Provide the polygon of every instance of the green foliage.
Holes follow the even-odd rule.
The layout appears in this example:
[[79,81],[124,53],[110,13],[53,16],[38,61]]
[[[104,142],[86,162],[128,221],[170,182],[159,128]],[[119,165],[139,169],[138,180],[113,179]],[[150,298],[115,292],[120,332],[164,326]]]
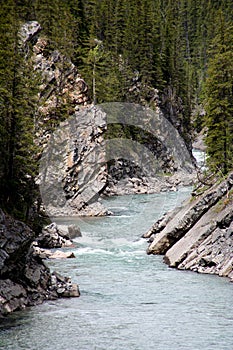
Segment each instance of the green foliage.
[[81,23],[78,16],[79,14],[77,5],[73,1],[57,0],[50,1],[44,0],[34,0],[34,6],[35,18],[41,25],[43,29],[43,33],[49,38],[50,46],[50,50],[58,49],[61,53],[67,55],[65,56],[71,59],[74,59],[75,54],[78,49],[79,39],[79,34]]
[[120,89],[121,89],[120,78],[120,73],[116,64],[116,59],[115,55],[104,47],[103,42],[95,38],[89,38],[91,39],[87,42],[83,51],[82,62],[80,66],[82,74],[88,84],[90,93],[95,104],[98,103],[115,101],[120,100],[121,96]]
[[[67,62],[72,59],[88,84],[92,100],[96,103],[116,101],[146,103],[151,103],[151,93],[156,89],[160,91],[161,107],[186,140],[190,143],[191,125],[191,110],[202,102],[203,85],[205,89],[205,101],[206,116],[199,114],[196,124],[199,128],[203,121],[208,130],[206,140],[211,168],[226,173],[232,168],[233,158],[232,86],[233,38],[232,28],[233,14],[233,0],[212,1],[208,0],[82,0],[7,0],[1,3],[0,12],[0,155],[0,202],[9,210],[16,210],[18,215],[27,216],[28,209],[33,200],[34,183],[33,178],[37,171],[36,150],[33,142],[38,79],[30,64],[30,56],[27,60],[19,47],[18,32],[23,21],[36,20],[41,24],[43,33],[49,42],[48,51],[59,50],[65,59],[59,62],[60,71],[66,74]],[[62,84],[57,82],[57,104],[54,108],[51,129],[69,114],[69,104],[63,103],[60,92]],[[125,127],[117,126],[109,131],[116,136],[123,135],[134,138],[136,131]],[[144,136],[138,136],[146,142]]]
[[226,22],[221,11],[219,13],[218,31],[212,42],[210,50],[210,57],[207,73],[207,77],[205,87],[205,97],[206,95],[205,105],[206,115],[204,124],[207,128],[206,145],[207,143],[207,152],[209,156],[209,165],[214,170],[220,170],[226,175],[233,167],[233,54],[232,50],[233,44],[233,27],[230,22]]
[[1,26],[0,31],[1,40],[0,47],[0,106],[1,133],[0,154],[1,158],[0,173],[0,205],[17,216],[24,219],[28,216],[28,211],[33,199],[34,185],[33,179],[37,170],[37,165],[35,159],[35,153],[36,151],[33,140],[34,116],[36,103],[37,89],[38,82],[34,74],[29,60],[25,60],[25,55],[20,44],[18,33],[21,24],[18,15],[18,9],[14,1],[7,1],[0,9]]

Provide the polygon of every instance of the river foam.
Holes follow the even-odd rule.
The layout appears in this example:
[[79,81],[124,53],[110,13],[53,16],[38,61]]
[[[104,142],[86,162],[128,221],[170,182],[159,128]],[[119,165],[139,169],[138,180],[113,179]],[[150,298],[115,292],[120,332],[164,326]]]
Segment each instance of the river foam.
[[[161,213],[161,205],[168,210],[176,205],[189,194],[184,189],[183,193],[171,194],[115,197],[104,203],[111,207],[125,207],[132,208],[131,219],[115,217],[77,219],[76,223],[81,229],[83,236],[75,239],[75,248],[71,248],[77,257],[73,259],[49,261],[49,267],[69,276],[80,285],[81,297],[48,302],[40,306],[10,316],[6,325],[0,325],[0,345],[5,350],[71,350],[75,349],[84,350],[163,350],[233,350],[233,313],[232,309],[233,291],[232,285],[222,278],[175,270],[167,267],[162,261],[161,256],[148,256],[145,252],[147,243],[139,237],[146,229]],[[74,223],[74,218],[65,218],[62,224]],[[135,216],[135,211],[142,210],[142,217]]]

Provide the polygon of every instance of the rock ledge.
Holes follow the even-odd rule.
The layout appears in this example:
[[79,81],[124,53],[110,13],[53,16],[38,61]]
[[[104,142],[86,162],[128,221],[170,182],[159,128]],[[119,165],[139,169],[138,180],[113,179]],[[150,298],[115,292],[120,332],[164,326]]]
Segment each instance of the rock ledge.
[[233,171],[227,179],[219,184],[212,187],[199,198],[186,202],[180,207],[171,212],[167,213],[164,217],[157,221],[149,231],[142,236],[145,238],[150,238],[150,243],[146,253],[151,254],[164,254],[164,260],[169,266],[181,269],[187,269],[202,273],[216,274],[220,276],[229,277],[233,282]]

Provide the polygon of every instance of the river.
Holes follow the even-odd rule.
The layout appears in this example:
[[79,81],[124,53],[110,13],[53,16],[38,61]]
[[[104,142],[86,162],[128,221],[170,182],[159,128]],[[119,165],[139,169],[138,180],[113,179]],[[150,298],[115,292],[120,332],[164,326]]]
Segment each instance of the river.
[[81,298],[62,299],[48,302],[13,314],[0,325],[0,348],[6,350],[56,350],[177,350],[233,350],[233,285],[224,278],[171,269],[164,264],[161,256],[149,256],[145,253],[147,242],[139,237],[149,229],[153,222],[166,211],[178,205],[190,193],[190,188],[184,188],[177,192],[146,195],[113,197],[103,202],[113,213],[111,217],[78,219],[72,218],[61,218],[59,224],[76,223],[81,229],[83,237],[75,239],[75,247],[71,249],[77,257],[73,259],[48,261],[50,268],[72,277],[72,281],[80,284]]

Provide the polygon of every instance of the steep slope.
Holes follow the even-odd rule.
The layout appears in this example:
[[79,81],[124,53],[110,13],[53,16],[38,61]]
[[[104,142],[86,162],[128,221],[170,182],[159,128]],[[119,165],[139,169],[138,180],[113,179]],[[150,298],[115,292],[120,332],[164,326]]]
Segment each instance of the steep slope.
[[[103,192],[107,195],[137,193],[150,193],[159,191],[174,190],[181,184],[190,184],[193,178],[193,172],[192,157],[179,133],[163,114],[156,101],[153,110],[133,103],[121,103],[113,102],[94,106],[90,104],[87,85],[75,66],[70,60],[58,51],[52,48],[48,39],[44,37],[40,26],[36,21],[25,23],[21,30],[21,36],[22,46],[28,54],[32,45],[32,53],[31,57],[39,83],[39,103],[35,116],[35,140],[39,150],[38,159],[40,159],[40,175],[37,180],[42,198],[42,203],[49,215],[90,215],[95,216],[108,214],[99,201],[99,197]],[[124,132],[115,134],[111,130],[112,125],[123,127]]]

